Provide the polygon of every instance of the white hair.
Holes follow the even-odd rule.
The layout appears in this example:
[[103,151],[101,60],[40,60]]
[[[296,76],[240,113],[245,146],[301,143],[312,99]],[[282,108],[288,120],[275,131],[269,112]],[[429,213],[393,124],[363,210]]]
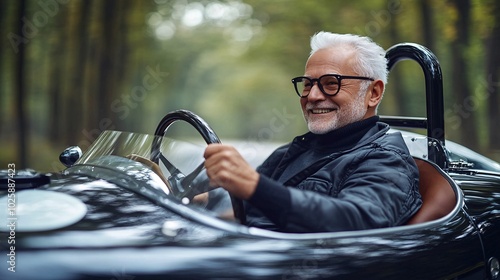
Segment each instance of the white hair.
[[321,31],[312,36],[310,44],[311,44],[311,50],[310,57],[318,50],[340,45],[347,45],[352,47],[355,51],[357,55],[353,68],[355,72],[359,75],[382,80],[385,85],[387,83],[388,75],[386,54],[384,49],[369,38],[351,34],[339,34]]

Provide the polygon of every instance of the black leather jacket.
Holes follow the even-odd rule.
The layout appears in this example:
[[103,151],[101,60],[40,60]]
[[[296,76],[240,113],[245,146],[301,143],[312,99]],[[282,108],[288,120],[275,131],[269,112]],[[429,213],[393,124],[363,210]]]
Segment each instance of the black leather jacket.
[[285,232],[324,232],[369,229],[394,226],[404,224],[420,207],[422,202],[418,188],[418,170],[399,132],[388,134],[389,126],[378,121],[378,117],[373,117],[362,121],[348,125],[324,135],[317,135],[310,133],[297,137],[290,143],[277,149],[258,169],[260,179],[255,193],[245,204],[247,216],[247,225]]

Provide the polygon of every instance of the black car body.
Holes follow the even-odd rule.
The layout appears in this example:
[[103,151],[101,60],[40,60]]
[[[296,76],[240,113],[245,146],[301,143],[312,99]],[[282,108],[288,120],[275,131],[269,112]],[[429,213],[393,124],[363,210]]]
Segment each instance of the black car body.
[[[187,121],[199,131],[207,143],[219,141],[215,134],[199,117],[187,111],[177,111],[167,115],[160,123],[154,135],[110,131],[104,132],[78,161],[60,174],[21,173],[6,169],[2,175],[1,207],[15,210],[4,214],[0,236],[2,249],[0,279],[180,279],[316,279],[320,278],[347,279],[497,279],[499,274],[500,242],[500,176],[498,164],[461,146],[447,147],[444,137],[444,121],[441,73],[438,61],[428,49],[414,44],[399,44],[388,50],[389,68],[402,59],[411,59],[419,62],[426,76],[427,118],[386,117],[382,119],[395,127],[427,128],[427,137],[403,132],[412,153],[422,165],[421,176],[427,176],[430,190],[443,189],[446,203],[440,205],[439,191],[425,196],[424,201],[432,215],[403,226],[360,231],[295,234],[275,232],[243,226],[237,222],[241,214],[240,201],[231,197],[223,189],[190,188],[195,185],[203,186],[201,146],[169,139],[162,136],[170,124],[179,120]],[[62,159],[70,162],[75,150],[69,149]],[[164,179],[155,169],[158,165],[165,174]],[[252,161],[258,157],[259,150],[253,150]]]

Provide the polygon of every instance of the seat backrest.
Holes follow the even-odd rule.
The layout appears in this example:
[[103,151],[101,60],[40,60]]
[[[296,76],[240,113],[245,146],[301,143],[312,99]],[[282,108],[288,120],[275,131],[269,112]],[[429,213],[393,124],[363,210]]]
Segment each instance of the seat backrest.
[[456,195],[451,184],[447,179],[435,166],[424,160],[415,158],[415,161],[419,170],[419,189],[422,197],[423,203],[419,210],[406,224],[415,224],[434,220],[443,217],[452,211],[456,203]]

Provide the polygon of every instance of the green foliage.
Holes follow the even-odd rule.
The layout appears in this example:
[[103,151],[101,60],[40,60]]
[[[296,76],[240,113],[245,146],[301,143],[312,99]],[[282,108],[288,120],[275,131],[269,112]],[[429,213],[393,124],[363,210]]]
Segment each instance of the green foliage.
[[[26,166],[54,172],[54,159],[67,146],[79,144],[85,148],[104,129],[115,129],[151,133],[165,113],[177,109],[189,109],[206,119],[223,140],[235,138],[262,141],[288,141],[293,137],[306,131],[298,99],[294,94],[290,78],[302,74],[309,51],[309,38],[320,30],[368,35],[385,48],[401,42],[414,42],[426,45],[434,51],[442,63],[447,109],[451,116],[458,115],[453,106],[463,104],[454,94],[452,87],[458,77],[451,74],[456,58],[449,50],[463,30],[457,29],[458,13],[455,1],[371,0],[352,1],[328,0],[301,1],[297,0],[159,0],[151,1],[129,0],[78,0],[66,1],[10,0],[4,2],[0,16],[3,29],[0,62],[2,68],[0,103],[0,163],[4,166],[10,161],[24,162],[19,151],[19,134],[29,137]],[[486,89],[477,85],[488,78],[485,72],[485,42],[492,34],[492,27],[497,19],[489,7],[495,0],[471,0],[470,39],[461,51],[467,62],[461,78],[469,81],[467,88],[468,94],[479,94]],[[418,66],[404,62],[398,65],[391,75],[380,114],[425,115],[424,79]],[[482,100],[473,110],[482,140],[473,149],[487,150],[490,143],[484,139],[493,131],[488,131],[487,100]],[[25,131],[19,131],[16,98],[20,94],[17,83],[25,84],[23,105],[28,125]],[[456,122],[450,122],[447,136],[459,142],[465,138]],[[20,45],[25,47],[24,61],[18,62]],[[25,67],[22,77],[15,74],[20,62]],[[19,18],[21,3],[26,7],[24,17]],[[44,156],[54,157],[40,159],[39,146],[44,148]],[[432,28],[424,27],[427,22]]]

